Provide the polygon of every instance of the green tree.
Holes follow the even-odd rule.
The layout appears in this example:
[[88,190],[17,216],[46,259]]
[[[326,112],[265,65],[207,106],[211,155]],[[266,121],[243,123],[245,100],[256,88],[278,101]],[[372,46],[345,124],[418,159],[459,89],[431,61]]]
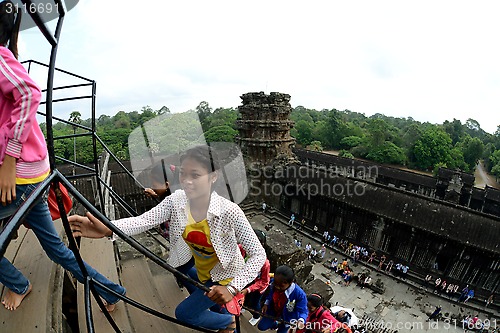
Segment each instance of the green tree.
[[238,132],[234,129],[232,127],[225,125],[221,125],[223,126],[216,126],[211,128],[206,132],[205,133],[205,140],[208,142],[234,142],[236,136],[237,136]]
[[500,150],[495,150],[490,157],[491,163],[492,163],[492,167],[496,165],[500,165]]
[[323,150],[323,149],[322,145],[320,141],[312,141],[308,147],[307,145],[307,149],[315,151],[322,152]]
[[494,134],[494,142],[493,142],[498,150],[499,148],[500,150],[500,125],[498,125],[496,130]]
[[206,130],[204,127],[204,131],[208,130],[213,127],[222,126],[228,126],[236,130],[236,121],[238,117],[238,111],[233,108],[217,108],[211,113],[209,113],[205,120]]
[[308,122],[304,120],[299,120],[295,125],[291,132],[292,136],[296,138],[298,144],[305,146],[309,145],[313,139],[313,133],[312,122]]
[[126,152],[124,151],[126,150],[120,150],[115,153],[117,154],[115,154],[118,159],[122,161],[125,160],[126,160],[127,156]]
[[465,124],[465,132],[471,136],[472,137],[477,137],[484,141],[485,138],[487,133],[482,129],[478,121],[475,120],[471,118],[468,118]]
[[496,178],[498,180],[499,177],[500,179],[500,164],[495,165],[492,169],[491,172]]
[[199,104],[196,108],[196,113],[198,114],[199,120],[202,126],[202,128],[204,132],[208,130],[210,125],[208,119],[212,113],[212,109],[207,101],[203,101],[199,103]]
[[459,169],[465,172],[469,172],[473,170],[475,168],[471,167],[465,162],[464,158],[463,153],[460,147],[453,147],[450,151],[450,159],[448,162],[444,163],[446,167],[450,168],[451,169]]
[[468,165],[469,170],[474,170],[475,167],[480,158],[482,157],[484,146],[483,142],[478,138],[472,138],[468,135],[461,144],[464,162]]
[[441,129],[435,126],[433,126],[426,129],[421,136],[416,142],[413,148],[413,153],[415,160],[415,165],[419,168],[425,170],[433,170],[435,165],[439,163],[443,163],[447,164],[451,160],[450,153],[452,140],[448,134]]
[[357,136],[348,136],[343,138],[342,138],[340,142],[340,147],[344,149],[350,149],[359,145],[363,143],[363,139],[361,137]]
[[[393,142],[396,146],[400,146],[402,143],[401,135],[400,134],[400,130],[389,122],[385,120],[385,118],[381,116],[378,117],[372,116],[366,126],[368,133],[369,142],[367,143],[372,147],[382,145],[386,141]],[[394,122],[394,119],[391,120]]]
[[96,122],[96,125],[98,129],[103,129],[105,130],[113,128],[113,122],[110,116],[108,115],[102,115],[100,116],[99,116]]
[[[54,151],[56,156],[69,160],[74,153],[72,147],[72,143],[70,139],[63,139],[59,140],[55,140],[54,143]],[[57,136],[56,132],[55,134],[54,132],[54,136]]]
[[332,147],[332,145],[330,139],[330,129],[326,121],[322,120],[317,122],[316,123],[312,132],[312,137],[313,141],[318,141],[322,142],[324,148],[325,147]]
[[421,135],[423,131],[422,127],[418,124],[416,123],[412,123],[414,124],[409,125],[402,134],[402,143],[403,147],[408,149],[409,148],[413,146],[416,141]]
[[379,163],[390,164],[395,164],[404,165],[406,160],[406,155],[403,149],[397,146],[393,143],[389,141],[385,141],[384,143],[378,146],[372,147],[372,150],[368,153],[366,157],[371,160],[375,161]]
[[[69,122],[73,123],[72,128],[73,126],[73,134],[75,135],[73,138],[74,149],[73,150],[74,154],[73,155],[75,164],[77,162],[76,147],[76,131],[77,127],[76,125],[80,124],[82,121],[81,117],[81,113],[78,111],[74,111],[70,113]],[[74,172],[74,166],[73,168],[73,174]]]
[[449,122],[447,119],[443,124],[443,129],[448,133],[452,140],[452,144],[454,145],[460,141],[464,135],[465,133],[465,127],[461,122],[461,121],[454,118],[452,122]]
[[130,129],[131,127],[131,123],[129,115],[123,111],[119,111],[112,119],[113,121],[114,128],[121,128]]
[[348,151],[344,149],[342,151],[341,149],[338,156],[347,158],[351,158],[352,159],[356,157],[351,153]]
[[385,121],[383,119],[375,118],[368,123],[367,129],[369,134],[370,142],[370,146],[374,147],[382,145],[387,139],[389,132],[389,124]]
[[345,137],[347,128],[346,124],[343,118],[341,112],[335,109],[331,109],[328,115],[327,123],[329,132],[329,142],[332,148],[339,148],[341,139]]
[[145,105],[147,106],[142,107],[138,121],[133,124],[132,128],[134,128],[138,126],[143,124],[151,119],[155,118],[158,115],[156,111],[154,111],[149,105]]

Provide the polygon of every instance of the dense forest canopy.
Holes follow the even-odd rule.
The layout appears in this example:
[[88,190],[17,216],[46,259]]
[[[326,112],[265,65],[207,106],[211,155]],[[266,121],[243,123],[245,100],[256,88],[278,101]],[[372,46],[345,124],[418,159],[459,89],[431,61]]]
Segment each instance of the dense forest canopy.
[[[341,156],[364,158],[378,163],[402,165],[411,168],[428,171],[436,170],[441,166],[473,173],[477,161],[484,160],[487,170],[496,176],[500,177],[500,124],[494,134],[486,133],[475,119],[469,119],[464,123],[456,119],[439,124],[423,123],[411,118],[399,118],[376,114],[368,117],[363,114],[347,110],[325,109],[319,111],[299,106],[292,109],[291,119],[296,123],[290,134],[297,140],[297,146],[320,151],[325,150],[338,150]],[[128,138],[133,130],[159,115],[170,114],[170,110],[166,106],[156,111],[146,105],[140,111],[126,112],[120,111],[113,116],[102,115],[96,120],[97,134],[117,157],[124,160],[129,159]],[[235,122],[238,118],[238,108],[213,108],[204,100],[195,109],[186,112],[197,114],[207,142],[234,142],[238,133]],[[93,162],[92,143],[89,137],[63,138],[55,142],[55,150],[57,155],[69,160],[75,160],[80,163]],[[54,125],[54,137],[83,132],[80,128],[59,122]],[[90,127],[91,119],[82,119],[79,111],[73,111],[69,120]]]

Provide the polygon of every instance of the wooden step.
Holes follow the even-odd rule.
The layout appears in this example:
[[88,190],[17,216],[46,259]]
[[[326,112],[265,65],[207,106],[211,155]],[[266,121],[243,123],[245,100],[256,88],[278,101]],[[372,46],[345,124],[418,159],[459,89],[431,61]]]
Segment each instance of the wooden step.
[[[80,245],[80,252],[83,259],[90,265],[102,274],[112,281],[118,282],[119,280],[115,258],[113,242],[106,239],[86,239],[82,238]],[[131,326],[127,308],[123,302],[119,302],[114,312],[110,314],[122,332],[127,333],[131,333],[135,332]],[[93,296],[91,296],[92,302],[92,313],[95,333],[110,332],[114,332],[112,327],[100,309]],[[84,295],[84,288],[83,284],[78,283],[77,287],[78,309],[78,316],[80,332],[84,333],[88,332],[85,318]]]
[[[182,292],[180,288],[179,288],[173,274],[166,272],[160,267],[154,263],[150,263],[150,269],[153,275],[153,279],[155,283],[160,296],[164,299],[167,306],[164,313],[174,317],[175,309],[180,302],[189,295],[188,294],[184,287]],[[249,313],[244,313],[240,318],[241,332],[250,333],[259,332],[259,330],[248,322],[251,316]],[[177,325],[177,330],[170,330],[167,332],[196,332],[196,331],[183,327]]]
[[[137,258],[121,262],[122,269],[121,274],[121,278],[124,284],[127,288],[127,296],[159,312],[166,313],[167,305],[159,294],[155,284],[147,262],[145,258]],[[136,332],[160,333],[161,332],[186,332],[177,330],[177,325],[170,322],[128,305],[128,310],[133,327]]]
[[[130,257],[120,261],[119,278],[122,284],[127,290],[127,297],[174,318],[175,316],[175,307],[189,295],[185,289],[181,290],[172,274],[144,257]],[[117,309],[112,315],[122,332],[143,332],[152,333],[156,332],[183,333],[191,333],[196,331],[163,319],[156,317],[134,307],[120,302]],[[110,277],[113,270],[109,270],[109,267],[115,267],[112,251],[112,243],[106,240],[96,240],[82,239],[81,248],[82,256],[90,259],[86,261],[106,276]],[[112,328],[98,308],[97,303],[93,300],[94,329],[96,333],[105,332],[112,332]],[[248,318],[242,317],[241,322],[242,332],[257,333],[257,328],[252,326],[247,322],[251,314],[245,314]],[[79,312],[80,332],[86,332],[85,318],[83,316],[83,299],[79,299]],[[79,284],[79,296],[83,294],[83,286]],[[111,277],[112,281],[117,281],[116,277]],[[109,263],[104,264],[105,260]]]
[[[160,297],[165,305],[162,312],[172,317],[175,317],[175,309],[179,303],[183,301],[188,295],[188,294],[185,288],[181,290],[177,284],[175,277],[172,274],[153,262],[148,261],[149,266],[152,276],[152,280]],[[170,327],[168,332],[176,332],[180,333],[197,332],[197,331],[190,329],[174,323],[170,322]]]
[[[0,332],[27,332],[34,333],[43,332],[63,332],[62,307],[62,290],[64,271],[61,267],[50,260],[40,245],[34,233],[22,226],[18,230],[19,237],[11,242],[6,252],[5,256],[29,279],[33,286],[31,293],[24,299],[20,307],[15,311],[8,311],[4,307],[0,307]],[[59,220],[55,222],[57,231],[62,235],[62,225]],[[2,292],[2,299],[4,291],[3,287]]]

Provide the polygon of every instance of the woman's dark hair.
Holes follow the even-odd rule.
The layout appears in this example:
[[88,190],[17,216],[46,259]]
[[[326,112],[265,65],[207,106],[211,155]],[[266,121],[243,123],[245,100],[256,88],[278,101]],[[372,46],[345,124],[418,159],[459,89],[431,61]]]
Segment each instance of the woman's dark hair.
[[321,295],[317,294],[311,294],[307,296],[307,301],[311,303],[314,307],[319,307],[323,305],[323,299]]
[[295,277],[293,269],[291,267],[284,265],[277,267],[276,272],[275,270],[275,275],[279,275],[282,276],[287,283],[291,283],[293,282]]
[[164,163],[164,159],[162,161],[154,166],[151,170],[151,179],[159,183],[172,182],[174,179],[174,175],[172,171],[171,166]]
[[168,167],[164,162],[164,160],[161,161],[161,162],[154,166],[151,170],[151,179],[156,182],[160,183],[165,184],[169,181],[169,185],[165,193],[162,197],[162,199],[167,196],[168,196],[172,193],[170,188],[170,184],[172,184],[174,180],[174,175],[169,165]]
[[8,0],[0,3],[0,45],[7,46],[10,51],[11,51],[16,59],[18,58],[18,49],[17,45],[18,41],[18,37],[21,19],[21,11],[18,11],[16,6],[12,2]]
[[220,167],[216,152],[207,145],[201,145],[192,148],[188,150],[181,156],[180,160],[181,164],[185,159],[191,158],[195,160],[204,166],[208,172],[213,172],[220,169]]

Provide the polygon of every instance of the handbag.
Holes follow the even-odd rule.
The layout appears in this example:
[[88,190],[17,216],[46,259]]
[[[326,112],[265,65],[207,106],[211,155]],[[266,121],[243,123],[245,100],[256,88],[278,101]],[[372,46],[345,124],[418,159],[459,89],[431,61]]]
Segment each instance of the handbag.
[[241,310],[243,306],[245,296],[241,293],[238,293],[237,295],[232,298],[229,302],[223,305],[229,313],[238,316],[241,314]]
[[61,218],[61,214],[58,207],[56,195],[56,191],[60,191],[61,193],[63,203],[66,214],[68,214],[72,208],[73,202],[71,198],[67,189],[60,182],[58,188],[52,183],[50,187],[47,201],[51,217],[53,221]]
[[[49,188],[48,199],[47,197],[47,202],[52,220],[54,221],[60,218],[61,216],[57,202],[56,195],[56,188],[53,182]],[[59,182],[59,188],[61,193],[64,206],[66,214],[68,214],[72,208],[73,202],[66,188]],[[23,224],[26,228],[31,229],[31,227],[28,222],[24,219]]]

